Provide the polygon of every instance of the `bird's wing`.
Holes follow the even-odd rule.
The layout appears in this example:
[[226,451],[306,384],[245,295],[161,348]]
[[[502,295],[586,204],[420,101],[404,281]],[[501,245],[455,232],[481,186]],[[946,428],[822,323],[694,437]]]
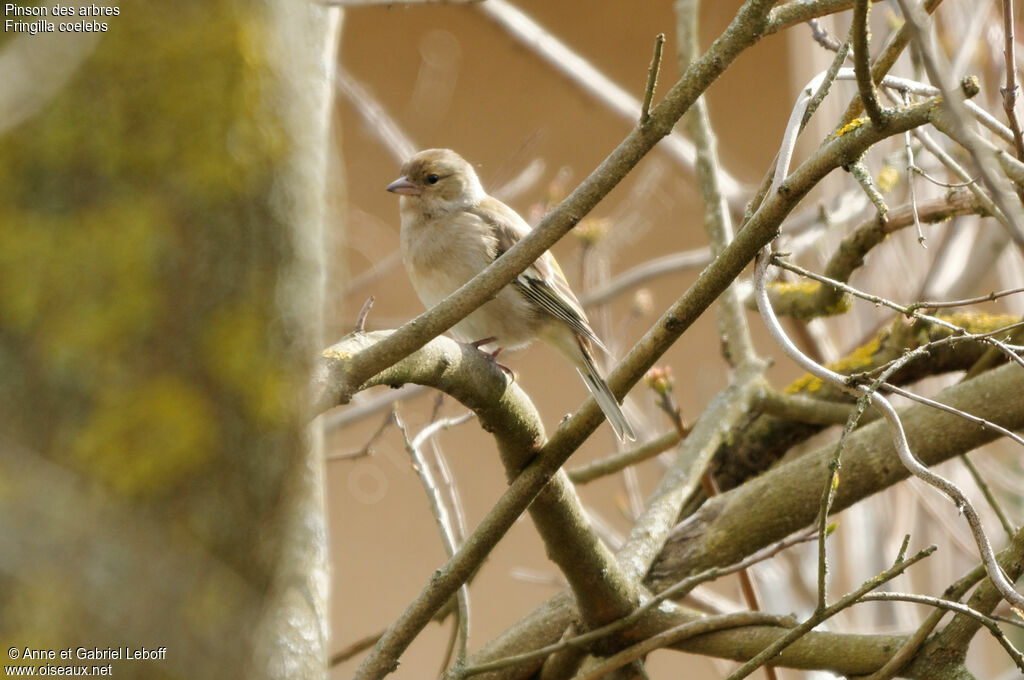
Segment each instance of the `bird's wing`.
[[[518,276],[514,283],[517,289],[547,312],[568,324],[571,328],[605,352],[609,351],[592,330],[584,311],[572,291],[558,263],[550,252],[545,251],[534,263]],[[470,211],[492,227],[496,240],[496,257],[507,251],[531,230],[528,224],[513,210],[497,199],[488,196]]]

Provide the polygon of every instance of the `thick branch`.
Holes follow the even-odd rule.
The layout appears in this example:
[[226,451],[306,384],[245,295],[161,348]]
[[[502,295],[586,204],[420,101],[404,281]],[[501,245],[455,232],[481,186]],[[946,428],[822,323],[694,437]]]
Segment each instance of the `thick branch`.
[[[653,585],[659,589],[685,574],[719,564],[728,563],[810,524],[815,518],[816,506],[806,500],[817,497],[828,474],[828,463],[834,451],[833,443],[771,470],[733,490],[709,500],[699,511],[678,527],[658,562],[652,569]],[[906,478],[910,474],[898,461],[885,422],[875,422],[848,436],[843,456],[843,474],[833,509],[834,513]],[[1013,363],[944,390],[940,401],[1011,429],[1024,428],[1024,371]],[[959,417],[924,406],[914,406],[900,415],[915,454],[924,464],[933,465],[995,439],[994,434]],[[1005,399],[991,399],[991,394],[1005,395]]]
[[[828,367],[846,375],[871,371],[932,343],[927,355],[915,356],[890,377],[889,382],[898,385],[907,385],[929,376],[968,370],[986,354],[985,345],[977,342],[948,343],[952,333],[945,326],[921,320],[910,323],[900,315],[873,338]],[[770,467],[791,447],[820,431],[825,423],[813,424],[811,420],[783,418],[769,412],[766,406],[765,412],[752,415],[750,423],[732,435],[729,444],[716,454],[716,478],[723,489],[730,489]],[[841,391],[808,374],[795,381],[783,390],[786,394],[799,395],[827,403],[837,401],[848,405],[852,400]],[[987,333],[1019,321],[1016,317],[1000,316],[978,313],[961,312],[953,316],[941,316],[972,333]],[[874,418],[873,412],[868,412],[864,418]]]
[[[513,383],[478,349],[441,337],[377,375],[362,387],[385,384],[394,387],[410,382],[429,385],[446,392],[477,413],[483,428],[495,435],[503,463],[510,481],[514,480],[535,454],[543,439],[543,430],[533,405],[519,387]],[[559,471],[530,506],[530,512],[550,556],[562,570],[577,597],[585,621],[597,625],[625,615],[635,604],[634,582],[623,577],[610,551],[595,534],[587,521],[583,506],[564,472]],[[347,362],[364,347],[385,340],[391,332],[379,331],[372,333],[354,333],[325,351],[318,372],[318,383],[326,386],[337,385],[337,375],[345,371]]]

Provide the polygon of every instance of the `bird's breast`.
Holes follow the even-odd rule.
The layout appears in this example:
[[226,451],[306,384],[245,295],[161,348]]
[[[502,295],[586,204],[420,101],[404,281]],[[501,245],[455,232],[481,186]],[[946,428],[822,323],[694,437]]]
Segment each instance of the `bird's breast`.
[[[462,214],[439,219],[409,219],[403,214],[401,237],[403,260],[414,288],[425,306],[429,308],[439,303],[489,265],[496,256],[497,243],[490,227],[471,214]],[[541,320],[522,294],[510,286],[506,286],[493,298],[453,327],[454,335],[464,341],[474,341],[493,336],[498,338],[498,344],[509,348],[525,344],[534,338]]]
[[432,306],[453,292],[485,268],[494,260],[495,241],[471,219],[463,219],[457,216],[448,216],[437,219],[407,219],[403,214],[401,240],[403,260],[417,294],[427,306]]

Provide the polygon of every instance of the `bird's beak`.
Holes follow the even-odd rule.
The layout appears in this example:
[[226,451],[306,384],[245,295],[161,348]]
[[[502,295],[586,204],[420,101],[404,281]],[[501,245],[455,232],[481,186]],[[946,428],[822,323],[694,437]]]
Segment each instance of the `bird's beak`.
[[404,176],[403,176],[389,184],[386,188],[387,191],[398,194],[418,196],[422,193],[422,187],[414,183]]

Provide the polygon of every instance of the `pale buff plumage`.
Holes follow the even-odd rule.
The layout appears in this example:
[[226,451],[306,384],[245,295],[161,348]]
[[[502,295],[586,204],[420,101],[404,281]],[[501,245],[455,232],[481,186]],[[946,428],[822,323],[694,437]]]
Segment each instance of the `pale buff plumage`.
[[[405,265],[415,290],[427,308],[438,303],[494,261],[530,231],[529,225],[511,208],[486,194],[472,166],[452,150],[430,149],[417,154],[403,164],[400,178],[386,188],[400,195],[401,245]],[[603,348],[553,256],[548,251],[494,298],[470,314],[452,329],[457,338],[470,342],[493,337],[498,345],[512,349],[539,338],[552,346],[575,365],[619,438],[635,440],[634,432],[594,364],[592,351],[594,346]]]

